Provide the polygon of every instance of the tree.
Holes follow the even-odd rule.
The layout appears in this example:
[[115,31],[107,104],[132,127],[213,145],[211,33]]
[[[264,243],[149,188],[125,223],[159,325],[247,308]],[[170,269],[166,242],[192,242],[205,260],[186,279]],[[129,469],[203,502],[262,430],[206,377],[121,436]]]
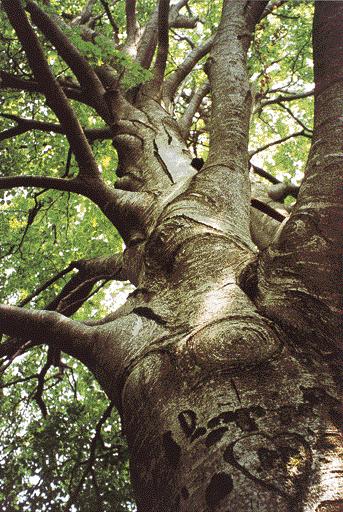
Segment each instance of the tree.
[[[339,362],[340,258],[341,236],[338,226],[342,215],[339,179],[342,169],[343,52],[339,43],[343,27],[343,2],[315,2],[313,32],[314,90],[299,90],[299,74],[311,79],[308,61],[309,45],[304,31],[293,43],[297,59],[305,61],[306,67],[290,56],[280,57],[270,45],[285,37],[280,20],[294,30],[294,17],[310,15],[312,5],[299,2],[224,0],[221,13],[215,1],[209,8],[201,2],[159,0],[157,7],[147,2],[141,12],[131,0],[111,6],[109,2],[89,0],[79,12],[77,2],[2,0],[6,67],[0,74],[3,93],[7,129],[0,134],[4,144],[23,133],[23,152],[33,153],[50,136],[46,151],[57,146],[40,167],[27,160],[27,174],[14,172],[23,161],[4,152],[6,168],[0,180],[4,205],[31,205],[19,241],[10,239],[3,256],[4,261],[25,263],[24,246],[38,215],[54,201],[51,190],[73,195],[84,243],[100,221],[85,214],[91,201],[126,242],[123,253],[113,230],[111,243],[98,244],[96,258],[74,261],[38,287],[39,269],[30,282],[37,289],[18,305],[0,305],[0,331],[9,337],[0,344],[5,369],[22,354],[32,355],[31,365],[41,362],[41,346],[49,347],[34,395],[45,417],[47,412],[43,392],[47,373],[53,365],[63,370],[61,351],[79,361],[92,373],[110,400],[110,407],[98,425],[97,433],[113,408],[118,409],[128,443],[131,479],[139,511],[332,511],[341,510],[339,458]],[[280,182],[253,162],[253,170],[274,183],[269,199],[250,189],[249,160],[256,153],[293,138],[303,145],[312,140],[301,188]],[[100,319],[77,318],[77,309],[88,300],[96,284],[107,279],[128,280],[136,287],[123,306]],[[263,145],[257,150],[248,150],[249,124],[254,105],[256,127],[268,122],[280,138],[266,141],[257,130],[250,135]],[[314,96],[314,132],[307,125],[308,106],[291,109],[292,103]],[[115,188],[104,168],[114,161],[113,150],[105,141],[110,139],[118,157]],[[298,195],[290,214],[277,206],[288,194]],[[274,153],[275,162],[292,162],[294,151]],[[57,222],[48,224],[52,234],[51,250],[58,251]],[[283,112],[274,125],[271,112],[275,106]],[[280,70],[279,83],[271,84],[274,69]],[[285,121],[302,129],[289,134]],[[76,270],[60,288],[56,282]],[[63,154],[68,161],[63,171],[59,160]],[[36,299],[41,292],[46,299],[44,306]],[[255,77],[255,87],[249,86],[249,73]],[[60,251],[56,265],[67,257]],[[198,159],[192,165],[191,147]],[[266,67],[266,46],[271,55]]]

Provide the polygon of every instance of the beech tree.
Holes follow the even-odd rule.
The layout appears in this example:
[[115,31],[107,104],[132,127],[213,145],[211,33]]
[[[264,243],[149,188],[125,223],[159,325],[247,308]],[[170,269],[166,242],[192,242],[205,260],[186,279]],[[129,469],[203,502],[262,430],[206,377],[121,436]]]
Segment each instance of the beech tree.
[[[16,383],[28,386],[46,422],[48,417],[49,374],[57,369],[63,381],[75,360],[89,370],[110,402],[96,426],[90,454],[78,485],[73,479],[61,502],[53,488],[40,493],[41,510],[134,510],[129,492],[118,496],[98,483],[94,471],[95,453],[105,421],[110,424],[112,407],[117,409],[127,441],[131,480],[138,512],[196,511],[335,512],[342,510],[339,428],[339,362],[341,290],[341,243],[342,197],[338,179],[342,175],[343,105],[343,1],[321,2],[224,0],[222,6],[191,0],[149,2],[67,1],[2,0],[1,24],[4,47],[1,76],[2,121],[1,211],[3,215],[1,261],[4,276],[0,317],[2,376],[3,399]],[[122,306],[92,300],[104,283],[129,281],[134,287]],[[23,494],[20,501],[5,487],[2,491],[3,510],[34,510]],[[98,419],[98,393],[88,374],[83,381],[83,398]],[[115,452],[116,464],[103,467],[105,478],[119,486],[118,472],[125,473],[125,455]],[[72,434],[75,411],[69,407],[63,429]],[[58,464],[49,452],[43,465],[46,476]],[[95,495],[81,495],[89,474]],[[313,83],[309,24],[313,12]],[[306,169],[299,188],[295,171],[303,163]],[[311,126],[311,101],[314,97],[314,122]],[[31,375],[20,373],[29,361]],[[16,408],[7,412],[16,421]],[[72,438],[75,451],[80,440]],[[45,436],[54,437],[54,427]]]

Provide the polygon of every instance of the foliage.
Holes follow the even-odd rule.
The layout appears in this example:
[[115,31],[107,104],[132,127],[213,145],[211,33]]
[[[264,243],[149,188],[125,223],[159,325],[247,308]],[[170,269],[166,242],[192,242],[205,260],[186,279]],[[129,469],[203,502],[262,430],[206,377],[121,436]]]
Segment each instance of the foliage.
[[[49,415],[43,420],[40,409],[34,399],[37,387],[37,379],[33,378],[37,364],[37,350],[7,372],[2,385],[1,407],[2,415],[9,422],[1,425],[2,445],[0,451],[0,510],[8,512],[23,511],[37,512],[62,510],[62,506],[66,504],[71,491],[81,482],[90,456],[90,442],[94,436],[97,422],[106,407],[106,399],[90,374],[75,361],[66,358],[67,367],[62,375],[57,369],[51,370],[47,376],[44,398]],[[102,431],[102,436],[98,441],[93,473],[87,474],[77,499],[77,505],[74,510],[86,511],[103,510],[112,510],[113,503],[118,512],[131,510],[132,499],[128,482],[127,451],[125,443],[120,433],[120,426],[117,413],[112,412],[111,420],[106,422]],[[99,494],[94,493],[94,478]],[[42,363],[44,354],[40,352],[39,359]]]
[[[299,99],[295,104],[289,102],[270,105],[261,109],[260,105],[261,99],[271,91],[279,95],[286,94],[290,91],[294,93],[313,89],[313,70],[311,36],[312,30],[313,4],[309,2],[299,2],[295,0],[283,4],[281,8],[276,11],[273,16],[262,21],[255,35],[249,61],[252,85],[255,96],[254,114],[252,118],[250,140],[251,149],[262,146],[272,140],[277,140],[303,129],[303,124],[310,135],[313,125],[313,103],[312,98]],[[298,184],[301,180],[306,162],[304,155],[308,154],[310,139],[303,137],[296,137],[287,144],[279,144],[258,158],[257,163],[282,180],[287,179]],[[301,18],[301,25],[294,21]],[[295,117],[290,116],[289,109]]]

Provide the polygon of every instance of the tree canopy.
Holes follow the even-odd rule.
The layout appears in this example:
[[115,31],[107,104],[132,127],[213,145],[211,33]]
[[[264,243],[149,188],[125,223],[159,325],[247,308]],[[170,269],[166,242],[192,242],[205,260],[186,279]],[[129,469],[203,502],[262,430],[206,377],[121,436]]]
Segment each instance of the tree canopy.
[[[217,0],[164,1],[100,0],[45,0],[13,2],[5,0],[0,11],[0,37],[3,48],[0,59],[1,130],[0,135],[0,265],[1,271],[0,302],[23,309],[56,311],[75,320],[94,325],[121,305],[136,283],[122,272],[122,256],[127,226],[131,222],[121,205],[127,196],[115,196],[116,210],[107,209],[116,182],[125,180],[118,165],[118,150],[113,143],[115,119],[109,118],[105,105],[117,102],[116,87],[127,103],[117,108],[125,110],[141,90],[152,91],[162,79],[161,105],[177,121],[192,157],[207,160],[209,150],[213,94],[209,82],[212,43],[221,19],[221,2]],[[24,316],[22,336],[3,337],[0,352],[2,359],[0,390],[1,396],[0,511],[135,511],[129,479],[127,445],[121,430],[119,415],[91,373],[74,357],[34,342],[33,336],[26,336]],[[252,110],[249,139],[249,162],[255,210],[279,224],[291,210],[303,177],[313,132],[313,93],[314,89],[312,43],[313,1],[272,0],[264,5],[249,48],[247,66],[251,89]],[[100,174],[103,187],[91,189],[89,185]],[[92,96],[92,91],[104,89],[101,94]],[[263,187],[264,195],[258,196],[259,187]],[[162,159],[174,158],[165,153]]]

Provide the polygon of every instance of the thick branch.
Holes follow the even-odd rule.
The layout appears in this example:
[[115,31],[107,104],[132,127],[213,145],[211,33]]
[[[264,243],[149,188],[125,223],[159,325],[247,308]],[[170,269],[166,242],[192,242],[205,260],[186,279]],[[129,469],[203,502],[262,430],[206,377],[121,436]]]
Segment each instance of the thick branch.
[[95,72],[87,62],[54,21],[32,1],[28,0],[27,5],[27,9],[30,13],[33,21],[49,41],[53,44],[57,51],[69,66],[79,81],[86,94],[98,112],[104,119],[108,118],[108,112],[105,103],[103,99],[104,89],[100,81]]
[[212,37],[205,42],[191,51],[187,56],[183,62],[168,78],[165,82],[164,87],[164,94],[171,102],[177,89],[181,83],[192,70],[199,60],[207,54],[210,50],[214,38]]
[[[341,280],[337,278],[341,273],[342,267],[341,250],[342,246],[343,198],[341,185],[343,169],[342,147],[343,133],[343,54],[338,44],[343,30],[343,2],[328,2],[315,2],[315,13],[313,29],[315,96],[315,113],[313,139],[304,178],[299,190],[298,199],[289,218],[278,237],[264,254],[261,260],[259,276],[259,291],[260,303],[267,315],[286,325],[290,332],[305,333],[303,343],[309,344],[326,357],[334,359],[334,353],[341,344],[341,319],[342,293]],[[307,332],[311,332],[310,339]]]
[[[62,289],[60,292],[44,309],[50,311],[56,311],[68,317],[74,314],[84,303],[88,298],[95,284],[100,280],[126,280],[127,278],[123,270],[123,255],[119,253],[109,257],[101,257],[73,262],[66,268],[57,274],[40,286],[24,300],[19,303],[18,307],[24,306],[59,279],[74,269],[78,268],[78,273],[74,275]],[[5,342],[1,347],[0,354],[10,356],[12,361],[18,354],[36,344],[36,340],[32,342],[27,336],[25,339],[11,339]]]
[[[220,187],[212,191],[212,199],[219,201],[226,215],[232,224],[232,230],[242,239],[250,239],[250,185],[248,173],[248,143],[249,123],[251,111],[251,95],[246,63],[246,53],[251,36],[252,22],[246,20],[246,2],[224,0],[221,20],[212,45],[211,53],[206,66],[210,81],[212,94],[212,115],[210,133],[210,149],[207,161],[196,180],[203,181],[202,188],[208,187],[207,180],[220,183]],[[224,202],[223,196],[231,199]]]
[[189,17],[187,16],[179,15],[175,18],[174,18],[170,24],[170,27],[177,28],[187,28],[191,29],[195,28],[196,25],[198,21],[198,19]]
[[127,38],[126,45],[129,47],[135,44],[136,40],[137,27],[136,12],[136,0],[126,0],[126,24]]
[[86,180],[78,178],[71,179],[53,178],[41,176],[33,176],[21,175],[23,176],[4,177],[0,177],[0,189],[9,189],[19,187],[30,187],[47,188],[69,192],[77,193],[89,198],[96,204],[110,221],[119,231],[127,244],[132,237],[145,236],[144,229],[142,224],[145,210],[151,206],[151,198],[150,194],[142,192],[132,192],[116,189],[107,185],[102,181],[98,179],[92,179]]
[[139,43],[137,51],[137,60],[140,65],[145,69],[149,69],[152,61],[155,50],[157,40],[158,20],[158,14],[159,10],[158,6],[157,6],[146,25],[145,29]]
[[[33,346],[43,344],[49,345],[51,350],[60,350],[76,358],[83,363],[94,373],[100,384],[111,399],[116,400],[116,405],[120,406],[122,384],[126,369],[125,362],[135,354],[139,354],[141,347],[140,339],[136,334],[140,321],[135,314],[128,314],[116,320],[94,327],[72,320],[57,312],[29,310],[12,306],[0,305],[0,332],[19,338],[24,346],[22,352],[20,341],[5,342],[0,345],[0,358],[7,357],[11,358],[15,357],[15,350],[19,345],[18,355]],[[154,322],[149,323],[146,336],[151,336],[158,331]],[[31,339],[35,340],[29,344],[22,340]],[[160,333],[164,332],[162,327]]]
[[11,23],[16,32],[19,39],[24,48],[31,68],[39,85],[40,85],[47,99],[47,103],[52,109],[60,120],[80,168],[80,174],[99,176],[99,171],[90,147],[81,126],[70,105],[61,87],[55,79],[49,67],[37,37],[28,21],[20,0],[3,0],[3,5]]
[[0,142],[7,139],[16,137],[17,136],[24,133],[30,129],[25,128],[27,127],[17,125],[19,126],[8,129],[2,132],[0,132]]
[[154,75],[153,80],[155,87],[159,87],[162,83],[166,66],[168,54],[169,40],[168,34],[169,28],[169,8],[170,0],[159,0],[158,23],[158,48],[154,70]]
[[[66,352],[78,358],[87,364],[87,357],[90,353],[88,333],[88,328],[84,325],[78,322],[72,320],[56,312],[48,311],[29,310],[13,306],[0,305],[0,332],[10,336],[28,339],[34,339],[36,344],[47,343],[52,344]],[[9,348],[5,343],[0,346],[0,358],[8,354],[4,350]]]
[[280,183],[278,184],[274,184],[270,189],[268,192],[268,195],[272,200],[280,202],[284,201],[285,198],[289,195],[294,196],[292,197],[297,198],[299,191],[299,187],[295,185],[286,183]]
[[[254,5],[240,1],[234,2],[226,0],[223,5],[222,17],[213,43],[210,57],[207,64],[212,92],[212,118],[210,135],[211,143],[209,158],[209,163],[220,160],[227,163],[233,161],[243,169],[247,169],[248,150],[247,152],[249,124],[251,109],[251,95],[246,66],[246,54],[251,38],[251,33],[258,19],[258,13],[262,11],[267,2],[255,2]],[[225,147],[225,158],[222,152]]]
[[[137,51],[137,60],[141,66],[147,69],[150,67],[154,54],[158,38],[159,16],[159,4],[155,10],[152,14],[146,26],[142,36],[139,43]],[[188,2],[181,1],[171,7],[169,17],[169,26],[172,26],[174,22],[178,15],[178,11]]]
[[0,189],[9,189],[19,187],[28,187],[47,188],[69,192],[74,192],[82,194],[85,194],[85,188],[80,180],[76,179],[67,180],[67,179],[49,177],[41,176],[36,176],[23,175],[19,176],[5,177],[0,177]]
[[246,52],[250,44],[250,39],[253,32],[257,23],[263,18],[265,9],[269,2],[270,1],[258,0],[259,1],[253,0],[249,0],[246,5],[245,10],[246,25],[249,32],[250,36],[248,40],[246,40]]
[[4,177],[0,177],[0,189],[8,189],[18,187],[29,187],[48,188],[81,194],[93,201],[101,210],[110,221],[119,231],[125,242],[129,243],[132,237],[144,237],[145,233],[143,225],[144,213],[151,205],[152,198],[150,194],[142,192],[132,192],[116,189],[107,185],[101,179],[86,179],[76,178],[68,180],[67,179],[46,177],[42,176],[33,176],[21,175],[23,176]]

